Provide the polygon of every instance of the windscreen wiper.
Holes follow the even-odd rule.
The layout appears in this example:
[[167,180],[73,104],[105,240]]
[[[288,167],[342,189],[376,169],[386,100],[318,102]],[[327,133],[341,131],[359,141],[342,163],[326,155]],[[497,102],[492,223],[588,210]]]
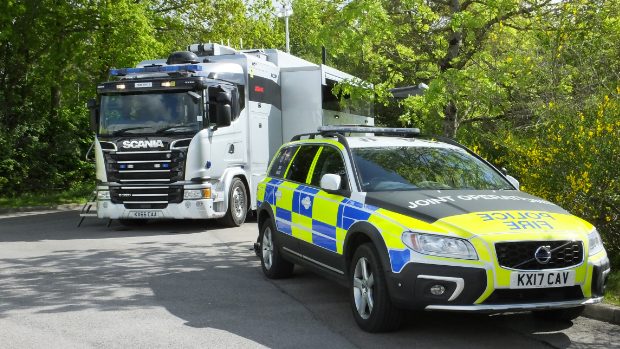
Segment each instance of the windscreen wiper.
[[126,132],[127,131],[136,129],[151,128],[148,126],[139,126],[137,127],[131,127],[118,130],[113,132],[112,135],[119,135]]
[[175,128],[179,128],[183,127],[188,128],[192,127],[192,125],[178,124],[177,125],[173,125],[162,128],[159,129],[154,132],[157,134],[162,133],[171,129]]

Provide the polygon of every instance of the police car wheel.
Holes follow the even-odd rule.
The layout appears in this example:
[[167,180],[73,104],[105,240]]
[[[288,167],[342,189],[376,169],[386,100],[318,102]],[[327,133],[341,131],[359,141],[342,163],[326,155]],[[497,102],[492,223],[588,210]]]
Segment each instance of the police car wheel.
[[148,220],[149,219],[118,219],[118,220],[122,225],[127,226],[141,226],[146,224]]
[[569,308],[546,310],[538,311],[534,311],[533,315],[539,318],[550,321],[566,322],[571,321],[575,319],[581,315],[585,308],[585,306],[574,307]]
[[261,263],[263,272],[268,278],[273,279],[288,278],[292,273],[294,268],[294,264],[284,259],[281,255],[274,237],[275,230],[270,219],[268,219],[263,224],[259,238]]
[[231,184],[229,195],[229,202],[227,211],[224,217],[218,219],[218,224],[224,227],[237,227],[242,225],[245,221],[247,213],[247,191],[242,181],[238,178],[234,178]]
[[396,330],[399,328],[402,322],[404,311],[394,306],[391,301],[388,291],[384,273],[378,252],[374,244],[367,243],[360,246],[355,252],[350,269],[349,276],[351,303],[353,315],[359,327],[363,330],[369,332],[384,332]]

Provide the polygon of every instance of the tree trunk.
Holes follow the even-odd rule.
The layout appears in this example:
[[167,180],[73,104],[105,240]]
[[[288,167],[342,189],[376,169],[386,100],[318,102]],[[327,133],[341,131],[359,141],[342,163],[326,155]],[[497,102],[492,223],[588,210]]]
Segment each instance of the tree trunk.
[[443,130],[442,135],[449,138],[455,138],[459,126],[458,119],[458,111],[457,107],[453,101],[449,101],[443,108],[444,115],[443,124]]

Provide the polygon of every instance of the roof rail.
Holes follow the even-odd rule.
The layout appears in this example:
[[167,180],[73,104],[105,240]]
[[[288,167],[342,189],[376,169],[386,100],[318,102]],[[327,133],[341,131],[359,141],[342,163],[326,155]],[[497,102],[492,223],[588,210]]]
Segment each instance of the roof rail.
[[331,125],[329,126],[321,126],[317,128],[317,132],[322,133],[328,132],[349,133],[376,133],[389,134],[412,135],[419,135],[421,131],[417,128],[394,128],[372,127],[349,127],[335,126]]

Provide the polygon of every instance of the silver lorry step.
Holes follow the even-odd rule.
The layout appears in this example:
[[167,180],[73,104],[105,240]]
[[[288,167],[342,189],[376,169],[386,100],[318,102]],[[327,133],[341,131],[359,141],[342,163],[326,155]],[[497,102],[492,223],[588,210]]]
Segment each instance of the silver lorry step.
[[[86,202],[80,212],[80,220],[78,224],[77,225],[79,228],[86,217],[97,217],[96,209],[97,195],[97,191],[93,190],[89,196]],[[105,227],[109,227],[110,224],[112,220],[110,219]],[[94,205],[94,212],[92,212],[91,209]]]

